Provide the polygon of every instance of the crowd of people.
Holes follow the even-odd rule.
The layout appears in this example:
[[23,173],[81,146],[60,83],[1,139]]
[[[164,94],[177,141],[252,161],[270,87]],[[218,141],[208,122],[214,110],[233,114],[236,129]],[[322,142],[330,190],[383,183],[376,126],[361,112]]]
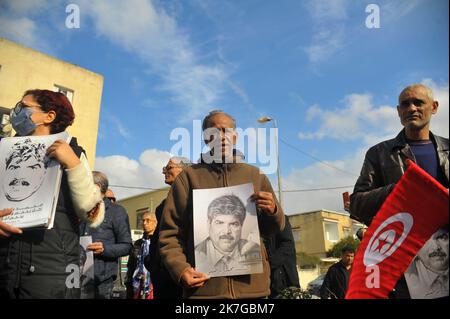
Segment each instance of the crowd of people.
[[[142,215],[143,237],[133,244],[126,210],[116,202],[115,196],[110,190],[107,176],[101,172],[90,170],[84,150],[73,137],[69,144],[59,140],[49,147],[46,156],[58,161],[63,168],[63,173],[53,227],[49,229],[22,229],[14,227],[0,220],[0,298],[80,298],[82,287],[67,287],[67,265],[80,263],[80,255],[85,261],[85,253],[80,253],[79,236],[91,236],[93,242],[85,249],[94,253],[94,298],[112,299],[114,283],[118,274],[119,258],[128,256],[126,281],[127,299],[228,298],[274,298],[286,287],[299,287],[295,245],[290,224],[277,199],[268,178],[258,168],[244,162],[243,155],[235,149],[237,141],[236,120],[224,111],[212,111],[203,118],[202,128],[205,133],[214,128],[217,134],[204,134],[205,144],[210,146],[210,151],[200,155],[199,163],[193,164],[186,158],[172,157],[163,169],[165,183],[171,187],[167,197],[154,211]],[[448,189],[449,182],[448,139],[430,133],[431,116],[437,112],[439,103],[434,100],[432,91],[424,85],[410,85],[400,93],[397,109],[403,128],[396,138],[378,144],[368,150],[361,172],[351,196],[349,210],[351,217],[369,226],[374,216],[405,171],[407,159],[412,160]],[[75,116],[72,106],[63,94],[45,90],[31,90],[26,92],[11,112],[11,123],[18,136],[42,136],[62,132],[73,123]],[[250,199],[257,208],[257,220],[261,238],[255,244],[241,238],[242,225],[245,218],[245,206],[237,196],[224,196],[213,201],[208,209],[207,227],[210,235],[201,244],[194,245],[193,208],[193,191],[247,184],[253,184],[254,192]],[[197,270],[195,254],[207,254],[208,250],[213,252],[215,264],[226,270],[230,267],[230,259],[245,259],[256,254],[261,256],[262,271],[238,276],[210,276]],[[340,261],[329,269],[320,292],[322,298],[344,298],[350,275],[355,251],[345,246]],[[411,298],[403,277],[392,293],[393,298]],[[440,250],[440,256],[445,258],[439,269],[448,273],[448,229],[446,230],[447,250]],[[0,217],[11,215],[12,209],[0,207]]]

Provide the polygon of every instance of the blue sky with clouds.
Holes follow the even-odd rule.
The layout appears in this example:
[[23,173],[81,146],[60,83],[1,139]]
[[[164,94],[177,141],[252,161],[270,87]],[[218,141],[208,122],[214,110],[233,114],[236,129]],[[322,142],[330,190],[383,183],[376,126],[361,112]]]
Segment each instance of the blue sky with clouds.
[[[171,131],[178,126],[192,130],[192,121],[203,117],[211,109],[220,108],[235,116],[240,127],[265,127],[255,122],[258,117],[265,115],[278,119],[283,190],[294,190],[353,185],[359,172],[365,152],[369,146],[394,135],[401,129],[395,109],[398,94],[405,85],[419,82],[426,83],[433,89],[442,106],[432,122],[432,131],[449,137],[448,105],[449,81],[448,0],[397,0],[393,1],[331,0],[272,1],[260,0],[233,1],[215,0],[158,1],[144,0],[116,1],[42,1],[32,0],[16,1],[4,0],[0,2],[0,36],[4,37],[104,75],[104,82],[95,168],[109,173],[112,184],[153,187],[164,187],[161,169],[174,142],[169,139]],[[345,189],[283,193],[287,213],[295,213],[320,209],[342,210],[341,194]],[[66,6],[70,2],[80,7],[81,24],[79,29],[65,28]],[[367,7],[372,2],[380,7],[380,29],[366,28]],[[132,195],[140,191],[117,188],[116,193],[121,197]],[[276,173],[270,176],[276,189]]]

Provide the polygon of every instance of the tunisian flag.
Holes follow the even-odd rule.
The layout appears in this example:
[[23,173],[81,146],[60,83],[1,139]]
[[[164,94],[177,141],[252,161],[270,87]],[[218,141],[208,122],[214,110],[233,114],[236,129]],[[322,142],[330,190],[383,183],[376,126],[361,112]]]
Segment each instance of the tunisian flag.
[[449,191],[427,173],[411,161],[407,170],[383,204],[366,232],[357,252],[350,278],[346,299],[358,299],[387,298],[401,276],[407,269],[413,259],[425,243],[439,228],[449,224]]

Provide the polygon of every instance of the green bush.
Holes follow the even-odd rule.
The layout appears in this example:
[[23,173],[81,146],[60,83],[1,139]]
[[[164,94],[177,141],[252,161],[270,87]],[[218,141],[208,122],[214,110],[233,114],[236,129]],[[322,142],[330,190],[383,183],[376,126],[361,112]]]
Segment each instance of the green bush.
[[314,268],[321,262],[319,258],[315,256],[309,255],[305,253],[301,252],[297,253],[297,262],[298,266],[302,269]]
[[288,287],[290,288],[286,288],[282,291],[281,291],[279,295],[274,298],[276,299],[311,299],[313,298],[311,294],[307,291],[297,287]]
[[331,257],[340,258],[342,253],[342,249],[346,246],[350,246],[351,247],[356,251],[359,246],[360,242],[357,238],[356,240],[353,236],[349,236],[345,238],[336,243],[328,252],[327,250],[327,257]]

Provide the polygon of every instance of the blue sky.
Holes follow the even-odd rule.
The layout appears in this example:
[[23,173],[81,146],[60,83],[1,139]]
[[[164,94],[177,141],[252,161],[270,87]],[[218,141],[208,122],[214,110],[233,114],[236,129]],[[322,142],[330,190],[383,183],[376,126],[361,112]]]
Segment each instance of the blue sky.
[[[395,135],[401,128],[395,109],[397,97],[402,88],[411,83],[425,83],[431,87],[441,104],[439,112],[432,121],[432,131],[449,137],[448,105],[449,79],[448,0],[402,0],[388,1],[334,0],[271,1],[265,0],[228,1],[220,0],[153,1],[147,0],[113,1],[48,1],[44,4],[36,0],[14,1],[2,0],[0,4],[0,36],[4,37],[104,75],[104,82],[95,168],[108,172],[112,184],[151,187],[164,187],[161,169],[174,142],[169,139],[171,131],[178,126],[192,130],[192,121],[201,119],[211,109],[223,109],[236,117],[239,128],[264,127],[255,120],[264,115],[277,118],[280,138],[280,157],[284,190],[299,190],[353,185],[359,172],[365,152],[369,146]],[[289,214],[320,209],[342,210],[341,193],[352,187],[333,190],[284,193],[285,208]],[[79,5],[81,22],[79,30],[65,28],[66,6],[69,2]],[[375,3],[380,9],[380,29],[366,28],[366,5]],[[144,191],[116,188],[119,198]],[[276,174],[269,175],[276,189]]]

